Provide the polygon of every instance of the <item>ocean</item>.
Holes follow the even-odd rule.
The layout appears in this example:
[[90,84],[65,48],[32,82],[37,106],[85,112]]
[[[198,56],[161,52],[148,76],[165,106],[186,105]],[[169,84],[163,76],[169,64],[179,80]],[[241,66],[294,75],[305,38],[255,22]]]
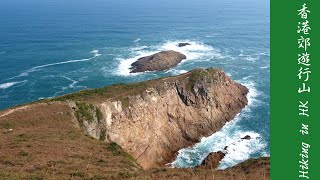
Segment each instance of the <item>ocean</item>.
[[[136,82],[184,73],[195,68],[220,67],[233,79],[249,88],[249,103],[237,117],[226,125],[222,130],[209,137],[205,137],[197,144],[191,147],[180,150],[177,159],[170,164],[175,167],[193,167],[197,165],[211,152],[222,150],[228,145],[228,153],[219,166],[220,170],[235,165],[251,157],[269,156],[270,126],[270,19],[268,0],[159,0],[155,1],[141,0],[131,1],[119,0],[115,1],[105,0],[30,0],[26,1],[12,0],[0,0],[0,110],[17,105],[45,98],[53,97],[89,88],[96,88],[118,83],[125,83]],[[173,50],[178,51],[186,55],[187,59],[174,68],[163,72],[149,72],[133,74],[129,73],[130,64],[140,57],[152,54],[162,50]],[[177,47],[178,42],[189,42],[191,46]],[[251,140],[240,140],[246,135],[251,135]]]

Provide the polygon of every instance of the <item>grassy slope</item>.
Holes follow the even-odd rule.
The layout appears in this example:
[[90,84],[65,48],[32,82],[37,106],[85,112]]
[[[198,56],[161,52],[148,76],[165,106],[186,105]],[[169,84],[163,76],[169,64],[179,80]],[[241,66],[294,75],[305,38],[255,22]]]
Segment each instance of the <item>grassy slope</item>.
[[32,105],[25,109],[18,110],[4,117],[0,117],[0,179],[106,179],[213,179],[214,176],[217,180],[230,179],[242,180],[247,179],[256,179],[263,180],[269,179],[269,159],[261,159],[258,161],[247,162],[234,168],[223,171],[219,171],[199,169],[181,169],[161,168],[144,171],[136,164],[135,160],[131,157],[115,144],[107,144],[87,136],[74,123],[74,116],[68,106],[62,103],[44,103]]
[[17,111],[4,117],[0,118],[0,179],[19,179],[23,178],[28,179],[61,179],[91,177],[121,177],[129,172],[135,171],[140,168],[131,157],[115,144],[108,144],[95,140],[90,137],[85,135],[72,121],[73,117],[72,112],[67,105],[53,103],[55,104],[38,104],[24,110]]

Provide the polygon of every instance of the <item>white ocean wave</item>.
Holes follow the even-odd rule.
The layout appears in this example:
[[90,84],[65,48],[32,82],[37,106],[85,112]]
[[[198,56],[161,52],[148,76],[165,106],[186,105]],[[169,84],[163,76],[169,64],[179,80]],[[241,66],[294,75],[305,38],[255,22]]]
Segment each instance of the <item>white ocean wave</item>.
[[133,42],[137,43],[138,42],[142,39],[139,38],[137,40],[136,38]]
[[70,89],[84,89],[88,87],[84,86],[77,85],[79,82],[84,80],[88,77],[81,77],[78,81],[66,76],[61,76],[61,78],[63,78],[71,82],[66,86],[62,86],[60,91],[54,92],[56,93],[52,96],[55,97],[62,94],[66,91]]
[[147,46],[136,46],[138,47],[133,47],[129,50],[134,51],[138,51],[143,50],[149,47]]
[[8,82],[6,83],[0,84],[0,89],[6,89],[20,82]]
[[[136,61],[142,57],[151,55],[161,51],[172,50],[179,52],[186,55],[186,59],[181,62],[180,64],[190,60],[195,61],[207,61],[211,59],[220,59],[226,57],[217,49],[213,48],[213,47],[200,42],[188,40],[179,40],[174,41],[167,41],[154,46],[138,46],[129,48],[130,53],[129,57],[123,58],[125,57],[119,57],[115,59],[119,61],[117,72],[118,75],[126,76],[133,75],[138,75],[135,73],[130,73],[130,68],[132,63]],[[179,47],[178,44],[182,42],[191,44],[183,47]],[[142,73],[137,73],[140,74]]]
[[[259,103],[257,99],[259,93],[255,87],[255,84],[251,81],[247,80],[250,78],[245,78],[240,80],[249,90],[248,95],[247,93],[248,105],[231,121],[226,123],[224,127],[219,131],[208,137],[202,138],[200,142],[191,147],[179,150],[179,153],[175,161],[170,164],[174,167],[193,167],[201,163],[206,156],[211,152],[223,151],[227,154],[220,163],[219,169],[223,169],[235,165],[250,158],[251,155],[260,151],[267,146],[267,143],[263,141],[258,133],[251,131],[243,131],[238,124],[241,120],[246,119],[251,117],[251,109]],[[247,135],[248,135],[252,138],[248,140],[240,139]]]
[[178,75],[183,74],[189,72],[186,70],[181,70],[175,69],[171,69],[165,72],[167,73],[171,73],[173,75]]
[[269,69],[270,68],[269,64],[268,66],[261,66],[260,69]]
[[26,80],[22,81],[14,82],[9,82],[1,84],[0,85],[0,89],[6,89],[11,87],[17,84],[24,83],[28,81]]
[[95,59],[95,58],[100,56],[103,55],[99,53],[99,50],[94,50],[89,53],[93,54],[93,57],[81,59],[73,60],[69,60],[55,63],[51,63],[37,66],[31,68],[23,72],[16,76],[9,78],[10,79],[15,79],[13,78],[28,76],[29,74],[30,73],[42,70],[42,69],[47,67],[59,65],[66,64],[81,62],[88,61]]
[[247,57],[243,57],[243,59],[249,61],[254,62],[259,59],[259,56],[254,57],[252,56],[245,56]]
[[[219,169],[225,169],[229,167],[233,166],[246,160],[250,158],[252,154],[256,153],[265,148],[267,144],[263,142],[260,136],[260,134],[254,132],[246,131],[243,132],[239,131],[234,135],[233,139],[237,138],[241,140],[239,140],[227,145],[225,149],[225,156],[220,162]],[[246,140],[248,139],[240,139],[248,135],[252,139]]]

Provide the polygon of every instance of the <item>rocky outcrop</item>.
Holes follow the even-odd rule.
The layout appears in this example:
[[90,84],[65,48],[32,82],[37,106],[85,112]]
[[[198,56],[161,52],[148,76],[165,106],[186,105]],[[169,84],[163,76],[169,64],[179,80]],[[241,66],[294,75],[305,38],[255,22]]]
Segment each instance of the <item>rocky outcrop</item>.
[[251,136],[247,135],[242,138],[240,139],[245,140],[250,140],[251,138]]
[[225,157],[225,153],[221,152],[223,151],[219,151],[217,152],[213,152],[208,155],[198,167],[197,165],[197,168],[208,169],[214,169],[218,167],[220,161]]
[[174,51],[163,51],[152,55],[140,58],[135,62],[131,64],[131,73],[141,72],[150,71],[161,71],[169,69],[176,66],[184,59],[186,59],[186,56],[178,52]]
[[189,43],[180,43],[179,42],[178,47],[182,47],[187,46],[192,44]]
[[92,93],[97,93],[97,95],[93,95],[85,91],[76,96],[62,97],[62,99],[66,99],[82,97],[89,97],[76,101],[81,101],[82,103],[77,102],[73,104],[76,115],[80,124],[92,137],[110,142],[115,142],[132,155],[144,169],[158,167],[170,162],[175,158],[177,151],[182,148],[190,146],[199,141],[201,137],[208,136],[221,129],[224,124],[233,119],[247,103],[246,95],[248,91],[247,88],[233,81],[220,69],[211,69],[197,69],[179,76],[165,78],[129,85],[121,85],[99,90],[89,91]]

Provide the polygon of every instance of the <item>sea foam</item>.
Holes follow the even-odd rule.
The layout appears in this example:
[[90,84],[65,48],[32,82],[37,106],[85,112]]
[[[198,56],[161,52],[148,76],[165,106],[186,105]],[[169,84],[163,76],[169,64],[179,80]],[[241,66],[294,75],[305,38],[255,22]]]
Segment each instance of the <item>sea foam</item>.
[[1,84],[0,85],[0,89],[6,89],[11,87],[17,84],[26,82],[26,79],[25,81],[13,82],[9,82]]
[[63,61],[55,63],[51,63],[37,66],[31,68],[27,70],[26,70],[18,75],[10,78],[8,79],[12,79],[20,77],[28,76],[30,73],[42,70],[44,68],[52,66],[56,66],[58,65],[74,63],[88,61],[92,60],[102,55],[102,54],[99,53],[99,50],[94,50],[89,53],[93,54],[93,57],[81,59],[71,60]]
[[[130,68],[132,63],[136,61],[142,57],[151,55],[161,51],[173,50],[181,53],[186,55],[186,59],[181,62],[180,64],[190,60],[197,61],[205,61],[209,60],[213,58],[222,58],[224,57],[217,48],[216,49],[209,45],[200,42],[188,40],[178,40],[174,41],[168,41],[152,46],[136,46],[129,48],[129,53],[128,57],[122,57],[121,55],[115,59],[119,62],[117,73],[119,75],[125,76],[141,74],[142,73],[130,73]],[[177,45],[181,42],[189,43],[191,45],[180,47]]]
[[[241,120],[246,119],[251,117],[251,108],[257,106],[259,102],[257,99],[259,93],[255,87],[255,84],[251,81],[241,79],[240,82],[244,81],[249,90],[248,95],[247,93],[248,105],[231,121],[226,123],[224,127],[219,131],[208,137],[202,138],[200,142],[191,147],[179,150],[179,153],[175,161],[171,163],[172,167],[178,167],[182,168],[187,167],[194,167],[200,164],[209,153],[212,152],[222,151],[226,153],[226,155],[220,163],[219,168],[222,169],[235,165],[250,158],[252,154],[256,153],[260,151],[266,147],[267,143],[263,141],[258,133],[252,131],[248,131],[242,130],[238,124]],[[248,135],[252,138],[248,140],[240,139],[247,135]]]

